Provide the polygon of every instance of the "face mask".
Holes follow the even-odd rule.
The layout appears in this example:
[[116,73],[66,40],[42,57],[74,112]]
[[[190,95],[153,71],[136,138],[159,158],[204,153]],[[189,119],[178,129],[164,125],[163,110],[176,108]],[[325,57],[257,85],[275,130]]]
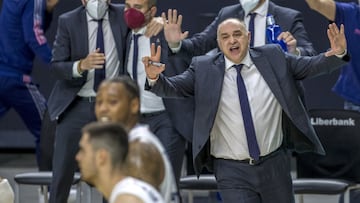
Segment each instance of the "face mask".
[[142,12],[137,10],[133,8],[128,8],[124,13],[125,23],[126,21],[127,26],[131,29],[136,29],[141,27],[145,22],[145,16]]
[[105,14],[108,9],[108,5],[107,1],[101,0],[89,0],[86,5],[86,8],[87,12],[93,19],[98,20],[103,18]]
[[260,0],[239,0],[240,4],[241,4],[244,11],[245,11],[245,15],[249,14],[250,12],[251,11],[258,5],[259,1]]

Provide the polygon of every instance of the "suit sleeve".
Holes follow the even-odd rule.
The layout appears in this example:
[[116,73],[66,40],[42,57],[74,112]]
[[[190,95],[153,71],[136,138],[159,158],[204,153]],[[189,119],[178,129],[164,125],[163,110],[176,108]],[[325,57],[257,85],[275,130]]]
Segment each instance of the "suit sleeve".
[[51,62],[51,70],[53,74],[57,79],[74,80],[81,79],[85,77],[79,78],[75,78],[71,77],[73,76],[72,68],[74,61],[71,61],[71,42],[69,30],[67,26],[67,22],[68,20],[61,16],[60,15],[58,22],[58,26],[53,48],[53,56]]
[[33,1],[27,1],[25,5],[22,17],[22,24],[24,36],[25,41],[34,53],[44,61],[44,62],[49,63],[51,59],[51,50],[48,45],[47,40],[44,34],[43,25],[43,13],[44,15],[43,1],[39,0],[35,0]]
[[171,77],[166,77],[165,75],[161,74],[160,75],[154,86],[149,86],[147,82],[144,89],[149,90],[151,91],[157,95],[164,98],[180,98],[194,96],[195,71],[193,63],[192,63],[188,69],[184,72],[182,74]]
[[289,30],[292,35],[294,36],[297,41],[297,47],[300,51],[302,56],[311,56],[316,55],[316,51],[315,51],[306,31],[303,22],[303,18],[300,12],[295,12],[293,17],[289,19],[293,19],[290,30]]
[[286,55],[287,65],[292,72],[293,76],[296,80],[302,80],[306,78],[311,78],[326,74],[328,74],[336,70],[347,63],[347,61],[342,59],[335,56],[326,57],[322,52],[321,54],[314,56],[310,57],[308,56],[296,57],[292,55]]

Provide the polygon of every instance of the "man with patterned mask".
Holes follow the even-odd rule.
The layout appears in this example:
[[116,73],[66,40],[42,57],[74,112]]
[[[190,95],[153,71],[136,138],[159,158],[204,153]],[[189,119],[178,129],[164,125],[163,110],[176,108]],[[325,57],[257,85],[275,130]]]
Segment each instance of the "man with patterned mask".
[[262,2],[259,1],[261,0],[239,0],[240,3],[245,13],[245,15],[249,14],[255,7],[260,6]]
[[[193,107],[192,98],[179,100],[175,99],[163,99],[148,91],[144,90],[146,75],[142,61],[142,57],[150,54],[150,44],[154,43],[163,47],[168,46],[163,33],[150,37],[144,36],[144,33],[148,30],[147,26],[156,14],[157,10],[156,4],[157,0],[125,0],[124,18],[127,25],[132,30],[127,39],[127,50],[125,68],[129,75],[136,81],[140,88],[140,99],[141,103],[140,116],[140,123],[149,125],[150,129],[159,139],[163,145],[170,160],[177,182],[179,181],[185,149],[186,140],[191,141],[192,125],[192,111]],[[181,60],[181,57],[170,54],[167,49],[162,49],[162,61],[170,64],[165,71],[165,74],[169,76],[179,74],[187,68],[186,66],[179,66],[175,69],[176,63]]]
[[85,5],[87,12],[93,19],[99,20],[103,18],[108,10],[108,5],[109,7],[110,0],[91,0],[85,1],[87,0],[82,0],[83,5]]

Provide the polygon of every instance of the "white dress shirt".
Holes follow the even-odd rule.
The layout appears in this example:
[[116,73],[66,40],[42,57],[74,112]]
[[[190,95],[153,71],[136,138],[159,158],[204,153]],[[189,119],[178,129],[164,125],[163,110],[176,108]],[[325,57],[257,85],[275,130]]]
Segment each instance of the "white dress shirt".
[[[268,0],[266,0],[260,7],[252,12],[257,14],[254,20],[254,27],[255,33],[251,33],[253,36],[254,34],[254,47],[259,46],[265,45],[266,43],[266,19],[268,12],[268,4],[269,4]],[[246,23],[248,30],[249,28],[250,14],[244,17],[245,25]]]
[[[120,63],[117,52],[116,45],[113,35],[109,21],[108,13],[106,13],[103,19],[102,25],[103,27],[104,46],[106,61],[105,67],[106,71],[106,78],[113,78],[118,76],[119,72],[118,68]],[[88,33],[89,49],[89,53],[96,51],[96,46],[98,22],[92,18],[86,13],[88,25]],[[78,96],[85,97],[96,96],[96,92],[93,90],[94,82],[94,78],[95,68],[88,71],[86,83],[83,86],[78,93]],[[77,68],[79,61],[76,61],[73,65],[73,77],[83,77],[78,73]]]
[[[141,106],[140,113],[149,113],[166,110],[164,105],[162,98],[149,91],[145,90],[144,88],[146,80],[146,74],[144,65],[142,62],[142,58],[146,56],[150,56],[150,38],[146,37],[144,34],[147,28],[145,27],[141,29],[136,33],[132,32],[132,34],[142,34],[138,39],[138,48],[139,54],[138,52],[137,67],[137,81],[140,88],[140,98]],[[133,67],[132,69],[133,59],[133,50],[134,45],[132,39],[131,43],[128,58],[127,70],[132,78]]]
[[[210,134],[211,147],[210,152],[214,157],[219,158],[238,160],[242,160],[250,158],[240,105],[237,87],[237,72],[233,65],[236,65],[225,57],[225,72],[222,90],[219,104],[214,124]],[[282,109],[280,105],[267,84],[251,59],[248,53],[242,62],[244,66],[241,71],[242,76],[246,87],[257,139],[259,145],[261,157],[275,151],[281,145],[283,137],[282,128]]]

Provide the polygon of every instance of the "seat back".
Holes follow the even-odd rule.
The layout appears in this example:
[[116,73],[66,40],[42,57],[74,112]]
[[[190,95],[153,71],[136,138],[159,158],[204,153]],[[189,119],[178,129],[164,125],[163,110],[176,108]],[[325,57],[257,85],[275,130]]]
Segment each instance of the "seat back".
[[314,109],[309,111],[311,122],[320,140],[324,147],[326,154],[325,156],[318,155],[314,153],[309,153],[297,154],[297,174],[298,178],[329,178],[342,179],[354,182],[360,182],[360,113],[355,111],[327,109]]

